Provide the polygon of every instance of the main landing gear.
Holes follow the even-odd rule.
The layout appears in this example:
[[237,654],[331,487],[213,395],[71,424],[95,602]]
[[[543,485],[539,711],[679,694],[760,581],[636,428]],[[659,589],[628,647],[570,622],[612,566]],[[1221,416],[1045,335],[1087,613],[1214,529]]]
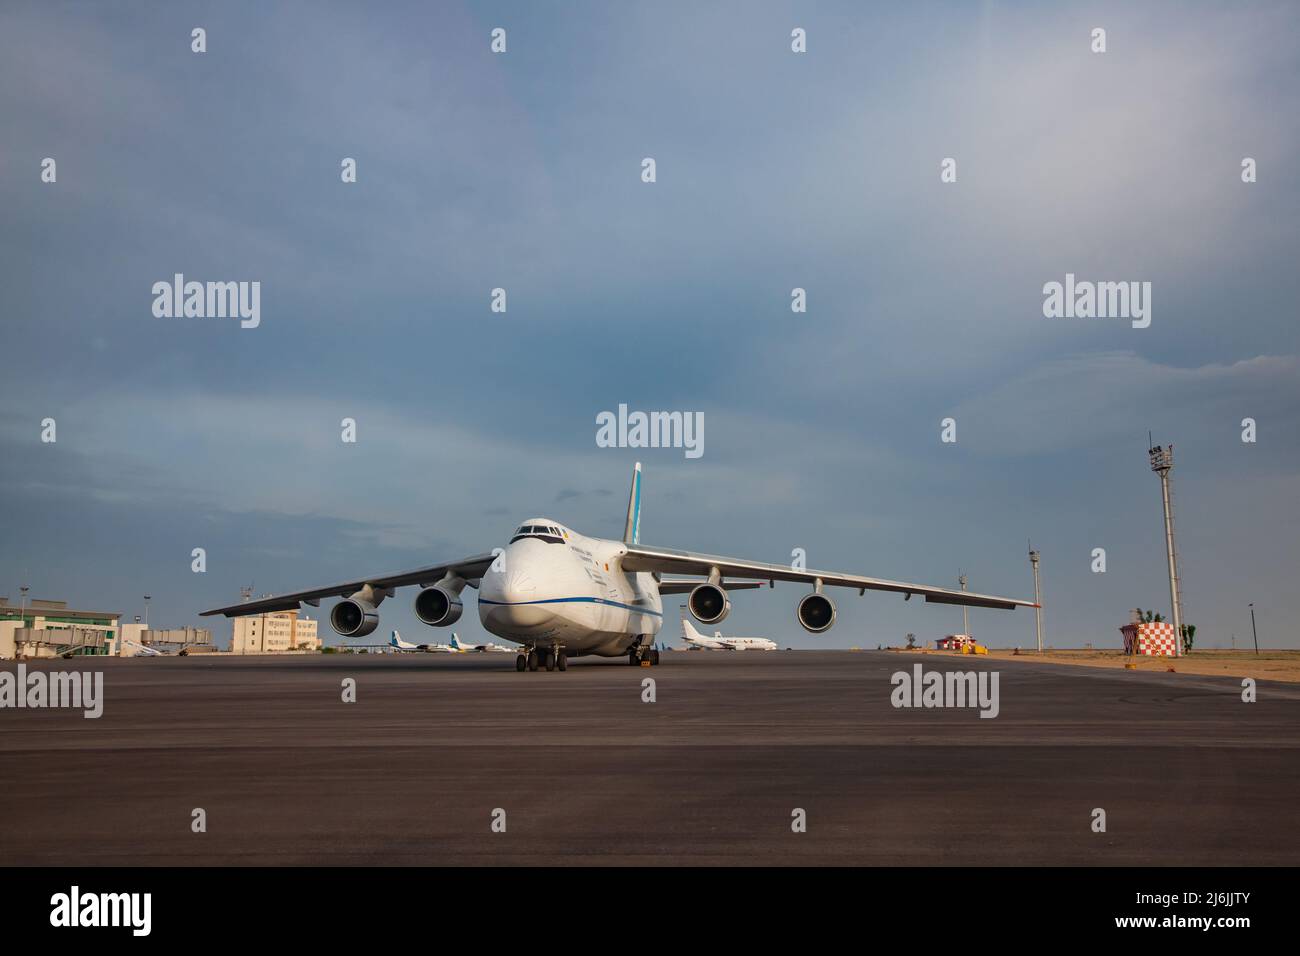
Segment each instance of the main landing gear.
[[562,647],[555,646],[550,648],[530,648],[517,656],[516,667],[517,672],[530,671],[537,671],[540,665],[548,671],[558,670],[567,671],[567,655]]
[[656,648],[650,648],[642,649],[634,648],[629,651],[628,661],[631,666],[638,666],[643,662],[647,662],[652,666],[657,666],[660,662],[660,651]]

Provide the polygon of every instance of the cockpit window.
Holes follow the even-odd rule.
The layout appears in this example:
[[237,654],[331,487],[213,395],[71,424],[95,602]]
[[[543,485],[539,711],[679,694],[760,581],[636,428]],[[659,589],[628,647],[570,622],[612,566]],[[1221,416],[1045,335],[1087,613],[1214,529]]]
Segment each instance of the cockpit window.
[[551,543],[563,543],[563,539],[556,528],[550,526],[534,525],[525,525],[519,527],[509,543],[513,543],[523,538],[536,538]]

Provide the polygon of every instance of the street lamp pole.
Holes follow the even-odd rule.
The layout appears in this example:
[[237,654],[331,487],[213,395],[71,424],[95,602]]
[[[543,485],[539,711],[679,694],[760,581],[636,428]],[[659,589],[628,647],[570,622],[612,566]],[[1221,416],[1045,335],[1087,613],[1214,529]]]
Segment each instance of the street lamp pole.
[[1039,576],[1039,567],[1040,555],[1038,551],[1034,550],[1030,544],[1029,558],[1032,564],[1035,592],[1035,608],[1037,651],[1041,654],[1043,650],[1042,627],[1041,617],[1042,613],[1041,606],[1041,596]]
[[1259,653],[1255,616],[1255,612],[1253,602],[1249,604],[1252,623],[1252,631],[1254,642],[1255,652],[1257,656]]
[[[28,585],[22,585],[20,588],[21,595],[19,629],[26,627],[25,616],[25,611],[27,595],[30,589]],[[28,640],[24,647],[31,642]]]

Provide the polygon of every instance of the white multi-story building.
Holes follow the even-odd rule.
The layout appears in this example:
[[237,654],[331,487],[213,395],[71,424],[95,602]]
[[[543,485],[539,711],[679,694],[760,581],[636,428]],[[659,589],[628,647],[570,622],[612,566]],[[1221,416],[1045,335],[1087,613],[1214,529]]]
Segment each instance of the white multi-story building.
[[282,653],[295,650],[318,650],[322,643],[317,635],[317,620],[299,616],[300,611],[288,610],[232,618],[232,633],[231,652],[235,654],[251,654]]

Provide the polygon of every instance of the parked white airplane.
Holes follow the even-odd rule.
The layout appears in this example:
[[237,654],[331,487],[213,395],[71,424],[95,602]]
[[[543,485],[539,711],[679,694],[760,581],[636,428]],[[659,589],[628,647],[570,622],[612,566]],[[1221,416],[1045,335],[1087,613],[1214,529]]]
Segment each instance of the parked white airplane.
[[515,653],[518,649],[490,642],[478,644],[469,644],[460,640],[457,634],[453,633],[451,640],[452,647],[456,650],[463,653],[472,652],[500,652]]
[[769,639],[752,637],[724,637],[719,629],[712,638],[698,632],[684,616],[682,620],[683,637],[688,646],[709,649],[734,650],[764,650],[771,651],[779,649],[777,643]]
[[390,647],[398,651],[408,652],[449,653],[458,653],[458,648],[450,644],[431,643],[427,644],[412,644],[401,639],[398,630],[391,631]]
[[[516,664],[518,670],[565,669],[570,655],[626,656],[631,664],[660,661],[654,639],[663,624],[662,595],[689,594],[687,605],[694,618],[707,626],[721,622],[730,611],[730,591],[786,581],[803,582],[813,589],[798,601],[795,617],[806,630],[819,635],[835,623],[836,608],[824,589],[834,587],[879,590],[922,596],[929,602],[1006,609],[1035,606],[1032,602],[837,572],[818,571],[712,555],[640,545],[641,465],[636,463],[622,541],[589,538],[548,518],[530,518],[517,528],[505,547],[455,561],[396,573],[357,578],[342,583],[255,600],[202,612],[230,617],[298,608],[304,603],[318,607],[322,598],[342,597],[329,613],[332,627],[345,638],[371,634],[379,625],[378,606],[403,586],[419,585],[413,606],[418,619],[431,626],[452,626],[463,613],[461,595],[466,585],[478,589],[477,612],[486,631],[521,645]],[[696,575],[695,579],[662,579],[664,573]]]
[[123,639],[122,644],[136,648],[136,653],[130,656],[139,657],[170,656],[165,652],[127,639]]

